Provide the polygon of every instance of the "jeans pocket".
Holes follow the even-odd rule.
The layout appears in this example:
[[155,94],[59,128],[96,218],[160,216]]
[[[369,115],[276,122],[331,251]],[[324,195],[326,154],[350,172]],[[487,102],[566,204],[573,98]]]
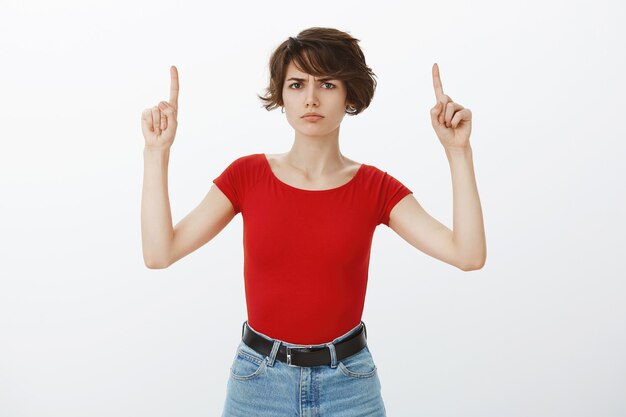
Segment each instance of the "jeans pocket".
[[230,369],[230,373],[231,377],[237,380],[250,380],[260,375],[265,371],[268,357],[254,350],[241,341],[239,345],[234,359]]
[[358,352],[350,356],[345,358],[338,362],[338,367],[342,373],[351,378],[369,378],[374,376],[377,372],[377,368],[372,356],[367,346],[366,346]]

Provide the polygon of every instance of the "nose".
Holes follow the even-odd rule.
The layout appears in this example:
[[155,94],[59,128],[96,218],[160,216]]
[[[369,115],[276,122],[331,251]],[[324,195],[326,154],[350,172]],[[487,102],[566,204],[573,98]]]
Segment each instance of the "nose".
[[307,89],[305,99],[305,105],[306,107],[313,106],[318,106],[319,104],[315,83],[310,83],[307,85]]

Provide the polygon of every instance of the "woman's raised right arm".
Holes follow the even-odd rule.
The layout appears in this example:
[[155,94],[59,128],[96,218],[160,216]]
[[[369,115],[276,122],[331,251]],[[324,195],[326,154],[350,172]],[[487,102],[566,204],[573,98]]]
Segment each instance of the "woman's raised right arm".
[[147,267],[153,269],[165,268],[206,243],[221,231],[236,214],[230,201],[214,184],[200,204],[173,228],[168,191],[168,168],[170,149],[175,136],[177,125],[178,95],[179,88],[177,68],[173,65],[170,70],[171,78],[170,101],[162,101],[156,106],[144,110],[142,114],[142,131],[145,139],[144,158],[144,174],[141,207],[141,220],[142,246],[144,262]]
[[170,252],[174,234],[168,192],[168,168],[170,149],[176,135],[179,85],[178,74],[176,66],[171,66],[170,71],[171,81],[169,102],[161,101],[158,105],[144,110],[141,119],[142,132],[145,140],[144,155],[144,176],[142,193],[141,212],[142,245],[144,262],[148,268],[164,268]]

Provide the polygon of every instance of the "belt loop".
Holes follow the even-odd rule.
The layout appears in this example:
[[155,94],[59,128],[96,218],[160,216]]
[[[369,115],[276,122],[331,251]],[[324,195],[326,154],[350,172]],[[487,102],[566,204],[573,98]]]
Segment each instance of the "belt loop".
[[246,324],[247,322],[247,321],[246,319],[243,323],[242,328],[242,337],[241,335],[242,339],[244,334]]
[[331,342],[332,343],[328,343],[325,345],[329,348],[331,359],[330,367],[333,369],[334,369],[337,367],[337,363],[336,352],[334,344]]
[[365,335],[366,340],[367,338],[367,332],[366,327],[364,322],[362,321],[364,333]]
[[269,355],[267,365],[271,367],[273,367],[281,342],[282,341],[276,340],[274,340],[273,343],[272,349]]

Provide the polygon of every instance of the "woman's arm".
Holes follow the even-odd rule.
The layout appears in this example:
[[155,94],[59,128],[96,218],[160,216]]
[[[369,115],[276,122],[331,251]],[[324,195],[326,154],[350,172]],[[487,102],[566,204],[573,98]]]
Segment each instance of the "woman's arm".
[[483,267],[486,259],[486,242],[481,207],[474,174],[471,147],[464,151],[452,151],[446,150],[451,169],[453,192],[453,230],[451,230],[425,211],[411,193],[398,202],[390,212],[389,227],[415,248],[435,258],[466,271],[479,269]]
[[178,70],[174,65],[170,67],[171,83],[169,101],[162,101],[156,106],[144,110],[142,117],[142,131],[145,139],[144,158],[144,174],[141,207],[141,222],[142,244],[144,263],[148,268],[157,269],[165,268],[202,246],[218,234],[231,220],[235,215],[235,211],[229,199],[214,184],[197,207],[182,219],[177,225],[173,227],[168,191],[168,165],[171,146],[174,140],[177,128],[179,84]]
[[454,101],[443,92],[438,65],[434,64],[432,69],[433,85],[437,102],[430,112],[433,127],[445,150],[450,166],[453,191],[453,230],[451,230],[426,213],[413,196],[408,195],[395,205],[390,214],[389,226],[413,246],[443,261],[456,266],[463,270],[473,270],[483,268],[486,258],[486,243],[482,213],[474,172],[470,141],[472,112]]
[[144,153],[144,173],[141,206],[141,223],[143,256],[145,265],[149,268],[162,268],[167,266],[167,260],[171,251],[171,245],[173,238],[172,218],[168,193],[168,166],[170,149],[155,149],[145,148]]
[[453,193],[453,233],[452,237],[453,245],[458,251],[465,264],[469,265],[473,269],[479,269],[483,267],[486,259],[486,243],[482,212],[477,186],[474,173],[472,150],[470,146],[464,149],[446,149],[446,153],[450,165]]

